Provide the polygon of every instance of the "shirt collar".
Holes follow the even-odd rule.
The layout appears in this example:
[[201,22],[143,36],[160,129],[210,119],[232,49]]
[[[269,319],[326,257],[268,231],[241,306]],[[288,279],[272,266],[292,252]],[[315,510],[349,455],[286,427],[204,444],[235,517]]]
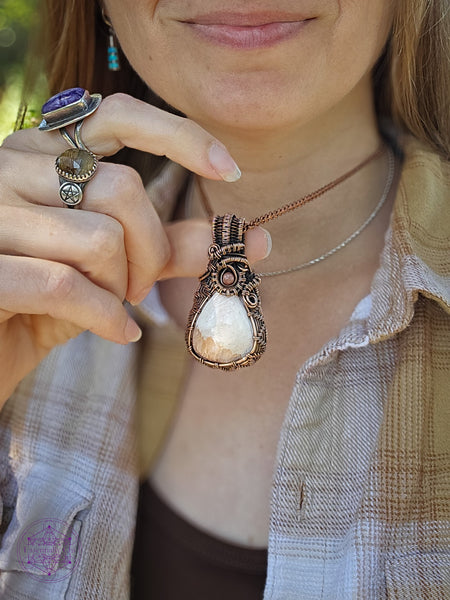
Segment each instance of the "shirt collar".
[[405,158],[395,200],[390,227],[387,233],[385,246],[380,259],[380,267],[375,276],[372,287],[372,310],[368,320],[368,334],[371,342],[388,338],[406,328],[413,317],[415,303],[420,295],[432,299],[450,313],[450,215],[449,189],[450,175],[449,165],[414,139],[407,139],[403,145]]

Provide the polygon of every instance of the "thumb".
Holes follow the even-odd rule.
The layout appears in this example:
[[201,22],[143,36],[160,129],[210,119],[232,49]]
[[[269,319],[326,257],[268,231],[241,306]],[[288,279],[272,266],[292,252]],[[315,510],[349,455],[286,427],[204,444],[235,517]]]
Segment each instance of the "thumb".
[[[191,219],[182,221],[169,223],[165,227],[170,246],[170,259],[158,279],[167,279],[177,277],[198,277],[205,272],[208,260],[208,249],[212,242],[211,226],[205,219]],[[271,241],[270,234],[264,228],[258,227],[248,231],[245,235],[246,256],[251,264],[267,257],[271,249]]]

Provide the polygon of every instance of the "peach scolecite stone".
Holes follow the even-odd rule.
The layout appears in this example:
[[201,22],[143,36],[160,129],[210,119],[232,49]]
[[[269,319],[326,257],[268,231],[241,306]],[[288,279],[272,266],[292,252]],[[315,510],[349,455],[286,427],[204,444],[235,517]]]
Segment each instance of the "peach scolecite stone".
[[239,360],[247,355],[253,347],[253,330],[251,322],[241,299],[236,296],[226,296],[216,292],[205,304],[195,324],[192,341],[194,351],[200,356],[209,361],[223,363]]

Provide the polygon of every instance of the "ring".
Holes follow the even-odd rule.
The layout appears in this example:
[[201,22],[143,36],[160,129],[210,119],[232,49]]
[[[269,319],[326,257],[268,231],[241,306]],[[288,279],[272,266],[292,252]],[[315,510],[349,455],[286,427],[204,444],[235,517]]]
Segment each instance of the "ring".
[[83,124],[84,120],[85,119],[83,119],[78,122],[77,123],[75,127],[74,134],[75,142],[78,148],[79,148],[92,153],[86,146],[82,140],[81,135],[81,128]]
[[74,131],[74,139],[72,137],[64,126],[59,129],[61,135],[67,142],[71,148],[76,148],[81,149],[94,154],[83,142],[81,136],[81,128],[85,119],[81,119],[81,120],[77,122]]
[[102,97],[100,94],[91,94],[83,88],[75,87],[63,91],[53,96],[43,104],[41,112],[42,120],[39,126],[40,131],[50,131],[61,128],[79,121],[92,114],[99,107]]
[[88,181],[94,176],[98,166],[97,156],[86,150],[78,148],[72,148],[65,151],[57,157],[55,164],[55,169],[59,177],[60,186],[59,191],[59,195],[62,202],[69,208],[74,208],[81,203],[83,196],[83,190]]
[[77,146],[74,140],[68,132],[66,128],[64,127],[63,127],[59,129],[59,131],[64,140],[68,143],[71,148],[77,148]]

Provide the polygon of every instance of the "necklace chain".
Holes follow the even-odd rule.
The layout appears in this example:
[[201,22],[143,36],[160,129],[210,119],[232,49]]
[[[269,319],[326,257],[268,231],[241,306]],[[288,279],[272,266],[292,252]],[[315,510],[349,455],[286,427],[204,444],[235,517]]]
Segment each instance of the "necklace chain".
[[345,247],[349,244],[364,231],[377,215],[385,203],[389,195],[394,178],[395,168],[395,161],[392,150],[388,149],[388,174],[382,195],[377,205],[369,216],[360,227],[342,242],[330,250],[320,256],[301,264],[282,270],[259,273],[260,277],[267,277],[276,276],[293,272],[298,271],[318,263],[326,259]]
[[[260,273],[259,276],[264,277],[276,276],[301,270],[318,263],[331,256],[348,245],[365,230],[377,215],[385,203],[389,195],[394,178],[395,170],[395,160],[392,149],[388,147],[387,153],[388,161],[388,173],[385,186],[381,198],[370,215],[359,228],[343,241],[333,248],[320,256],[301,264],[286,269]],[[376,151],[356,166],[339,177],[315,191],[291,203],[285,205],[273,211],[270,211],[244,224],[244,232],[256,227],[262,225],[302,206],[323,195],[349,178],[369,163],[383,154],[384,150],[383,144]],[[198,180],[200,195],[203,207],[211,221],[214,214],[205,192],[201,179]]]
[[[256,227],[262,225],[302,206],[323,195],[345,181],[371,162],[383,154],[385,145],[381,144],[377,150],[357,165],[342,175],[318,189],[291,203],[286,204],[276,210],[268,212],[244,224],[244,232]],[[211,221],[214,216],[214,213],[209,202],[203,186],[202,180],[198,179],[201,199],[204,209]]]

